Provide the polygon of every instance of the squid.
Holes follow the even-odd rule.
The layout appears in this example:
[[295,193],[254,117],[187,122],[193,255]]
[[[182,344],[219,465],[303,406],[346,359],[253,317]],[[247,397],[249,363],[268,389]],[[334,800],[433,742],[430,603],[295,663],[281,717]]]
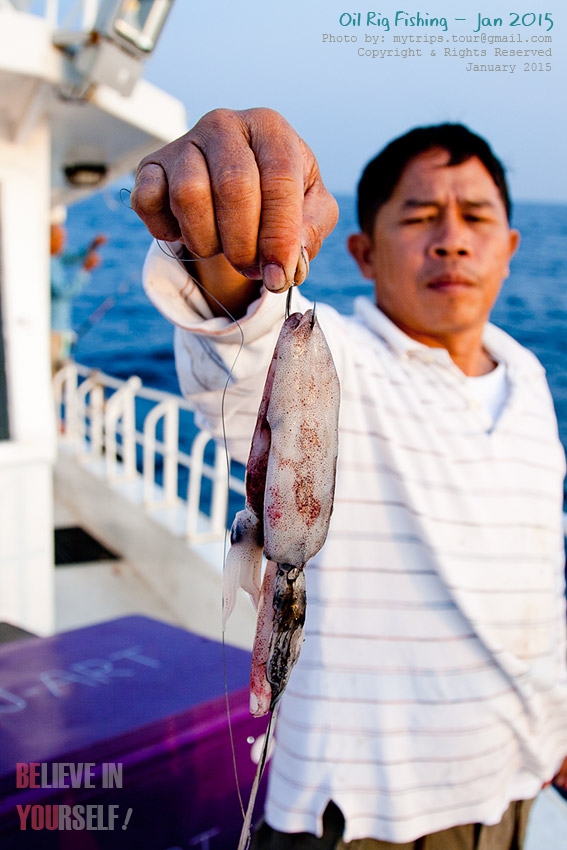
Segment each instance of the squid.
[[[223,584],[223,632],[234,606],[239,585],[248,592],[258,611],[256,633],[252,653],[250,711],[255,716],[262,716],[275,709],[301,651],[306,607],[305,565],[321,548],[326,540],[333,507],[338,446],[339,382],[332,355],[313,309],[303,314],[294,312],[283,324],[268,371],[246,470],[246,500],[244,509],[235,516],[231,531],[231,546],[226,559]],[[263,554],[268,559],[262,581]]]

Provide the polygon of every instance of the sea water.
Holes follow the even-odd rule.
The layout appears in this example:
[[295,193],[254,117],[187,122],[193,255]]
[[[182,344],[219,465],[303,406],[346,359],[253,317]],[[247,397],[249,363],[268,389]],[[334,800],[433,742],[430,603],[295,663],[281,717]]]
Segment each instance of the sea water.
[[[101,251],[103,262],[74,304],[74,326],[79,336],[74,355],[77,361],[123,379],[136,373],[146,385],[178,393],[172,349],[172,327],[146,299],[141,283],[143,261],[151,240],[143,224],[129,207],[127,193],[110,190],[71,207],[68,218],[69,250],[75,250],[86,244],[98,233],[107,234],[108,242]],[[567,450],[567,205],[517,203],[512,221],[522,234],[521,246],[512,263],[511,274],[493,311],[492,320],[536,354],[546,369],[559,421],[561,439]],[[340,213],[339,223],[312,263],[309,277],[301,291],[310,298],[331,303],[342,313],[352,313],[354,298],[360,295],[372,296],[372,284],[362,278],[345,245],[348,234],[356,230],[354,197],[339,197]]]

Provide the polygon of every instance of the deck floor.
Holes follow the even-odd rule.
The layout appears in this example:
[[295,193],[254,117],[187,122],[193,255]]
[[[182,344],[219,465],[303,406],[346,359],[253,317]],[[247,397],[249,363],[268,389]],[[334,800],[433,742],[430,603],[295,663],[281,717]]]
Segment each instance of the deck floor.
[[[99,560],[95,562],[57,567],[55,571],[55,631],[59,632],[94,624],[102,621],[135,614],[148,616],[176,625],[180,625],[174,614],[163,601],[155,595],[131,563],[122,558],[118,560]],[[71,506],[55,489],[54,528],[64,528],[80,524]]]
[[547,788],[540,794],[533,807],[524,850],[567,850],[567,802],[552,788]]

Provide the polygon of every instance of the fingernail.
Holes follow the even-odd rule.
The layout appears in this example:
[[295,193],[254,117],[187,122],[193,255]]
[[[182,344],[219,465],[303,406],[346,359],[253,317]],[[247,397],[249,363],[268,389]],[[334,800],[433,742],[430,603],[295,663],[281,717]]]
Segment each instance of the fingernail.
[[280,266],[274,263],[271,263],[264,266],[262,270],[262,277],[264,285],[270,291],[277,293],[286,289],[289,285],[286,279],[284,269]]
[[241,270],[241,273],[248,278],[252,280],[262,280],[262,273],[258,265],[254,265]]

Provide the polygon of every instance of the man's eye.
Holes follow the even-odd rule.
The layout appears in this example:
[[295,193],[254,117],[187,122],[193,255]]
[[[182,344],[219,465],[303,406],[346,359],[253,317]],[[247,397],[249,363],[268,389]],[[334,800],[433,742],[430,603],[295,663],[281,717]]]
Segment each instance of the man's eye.
[[423,223],[423,222],[430,221],[434,219],[434,214],[425,214],[423,215],[407,217],[402,220],[402,224],[407,225]]
[[487,217],[482,215],[474,214],[470,213],[465,215],[465,220],[472,223],[478,223],[487,222],[491,220]]

